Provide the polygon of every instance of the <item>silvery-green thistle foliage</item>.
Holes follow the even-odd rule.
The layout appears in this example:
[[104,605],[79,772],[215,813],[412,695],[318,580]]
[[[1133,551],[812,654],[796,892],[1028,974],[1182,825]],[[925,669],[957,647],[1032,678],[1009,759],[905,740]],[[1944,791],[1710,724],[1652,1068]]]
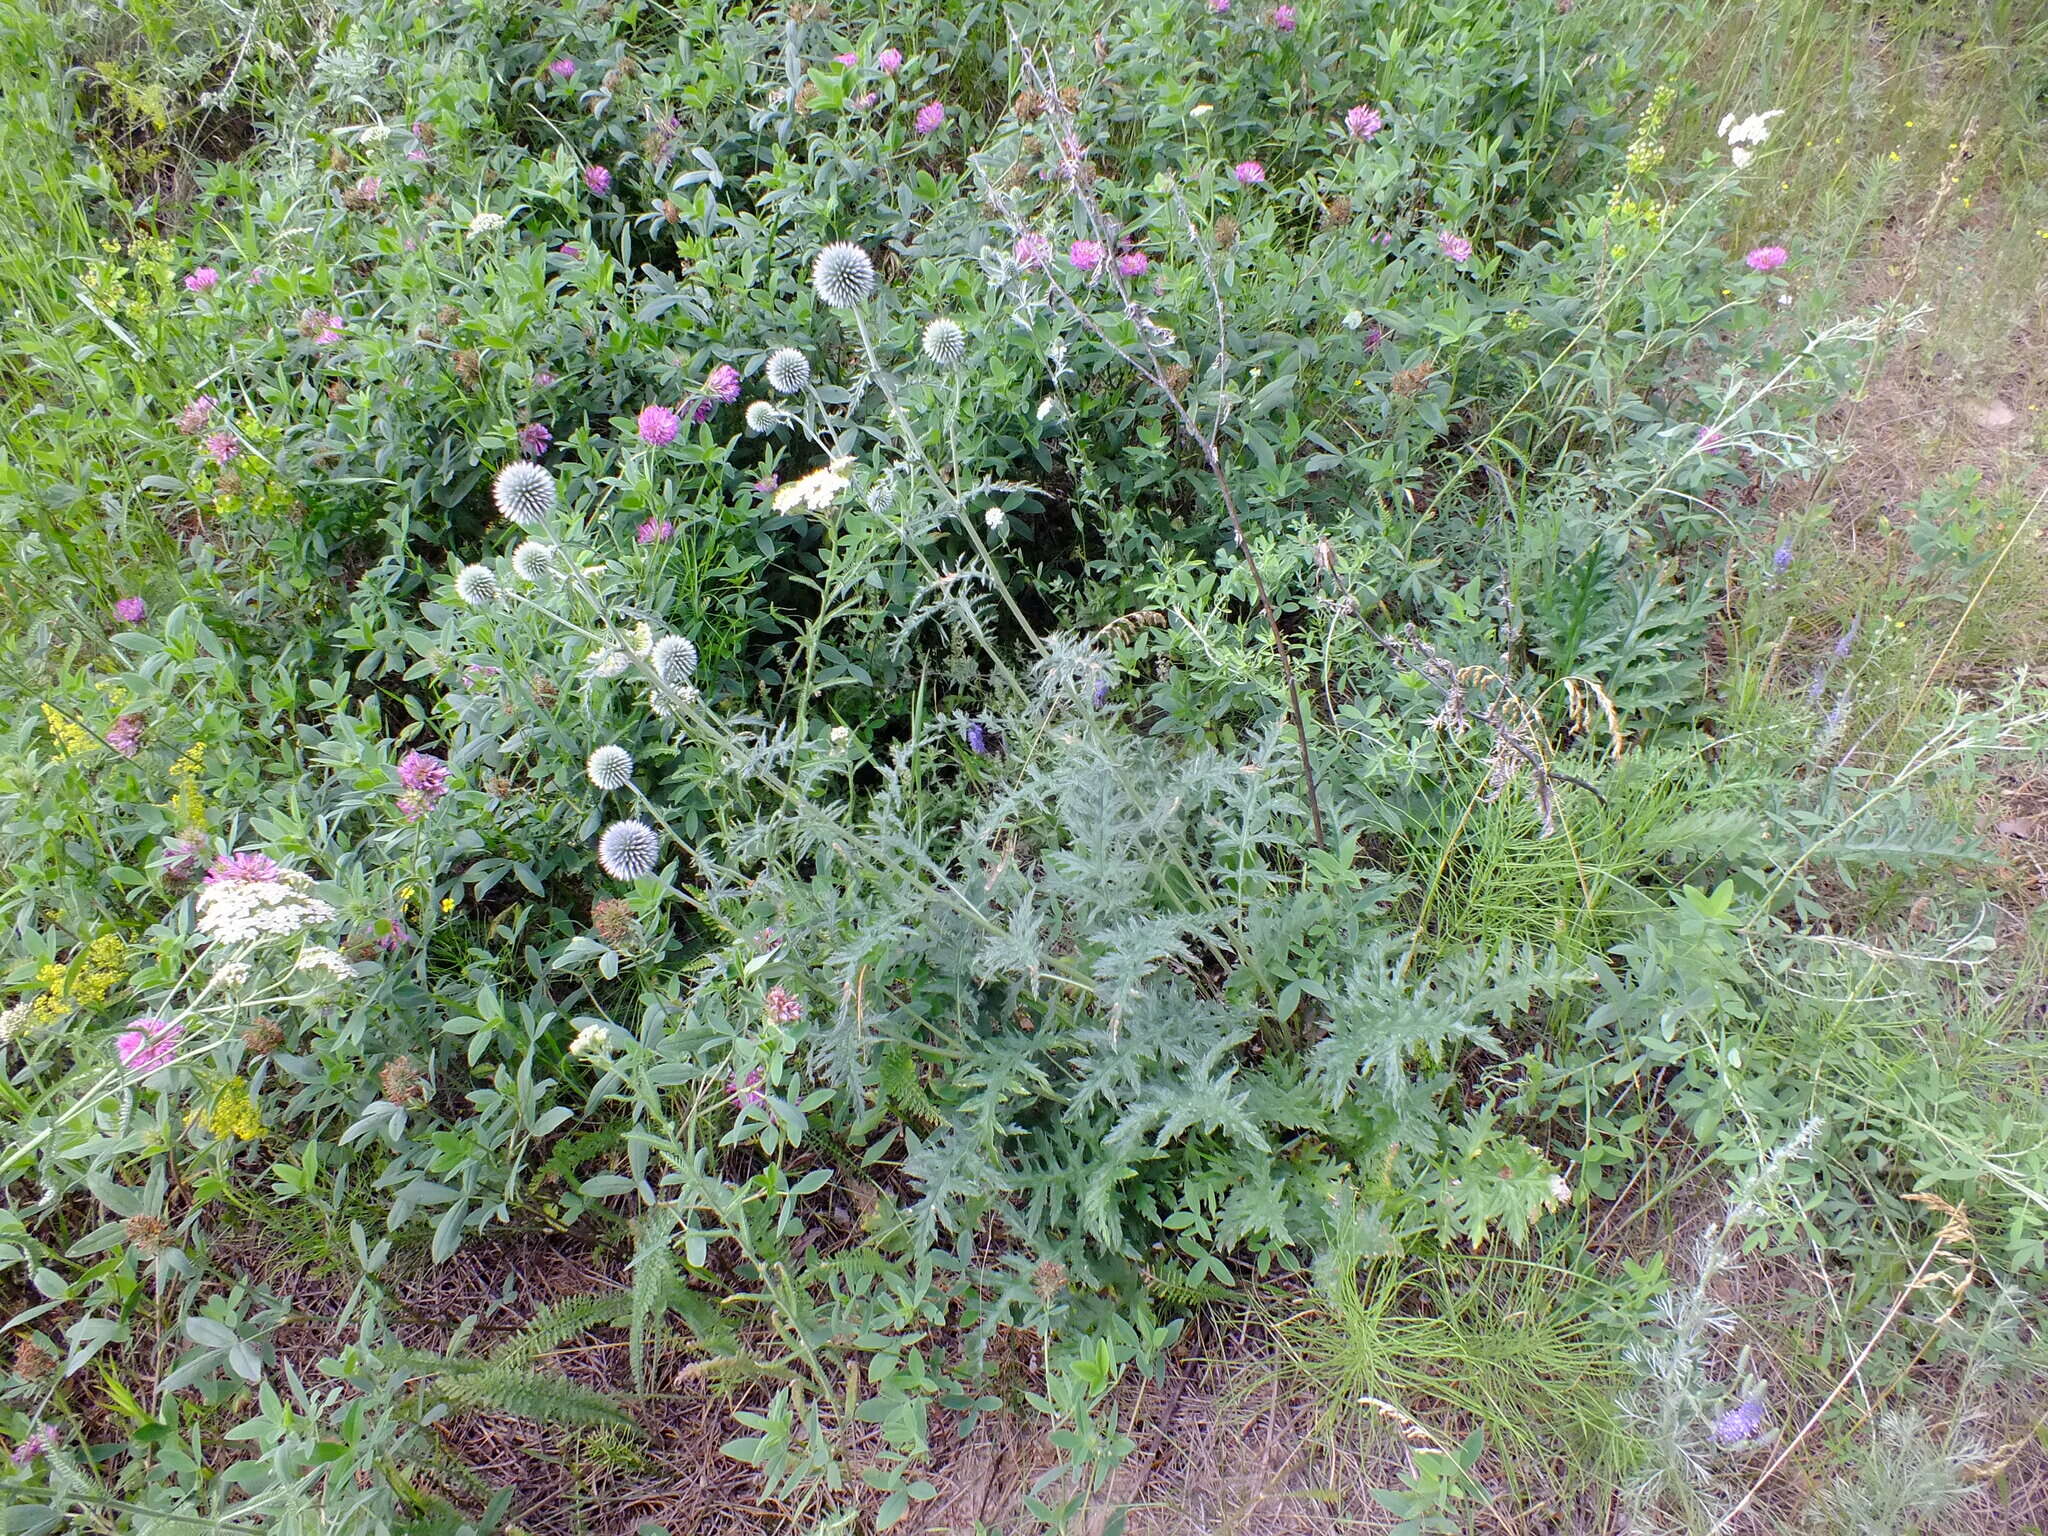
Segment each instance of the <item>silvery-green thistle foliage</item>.
[[823,248],[815,258],[812,270],[812,284],[820,300],[831,308],[853,308],[867,299],[874,290],[876,278],[872,261],[861,247],[848,242],[836,242]]
[[560,573],[554,547],[542,541],[527,540],[519,544],[512,553],[511,564],[514,573],[520,580],[530,583],[538,583],[551,579]]
[[771,354],[767,360],[764,371],[767,381],[772,389],[783,395],[793,395],[802,391],[810,382],[811,366],[807,357],[795,348],[781,348]]
[[590,783],[601,791],[614,792],[624,788],[631,782],[635,764],[630,754],[620,746],[609,744],[597,747],[589,754],[586,764],[586,773]]
[[939,367],[950,370],[958,367],[964,361],[966,353],[966,337],[961,327],[951,319],[939,318],[929,323],[923,333],[921,347],[926,358]]
[[505,466],[496,476],[493,487],[493,499],[500,513],[510,521],[521,526],[534,526],[544,519],[556,505],[556,493],[553,477],[545,467],[526,460],[519,460]]
[[698,659],[696,648],[689,640],[678,636],[665,636],[652,647],[649,659],[657,675],[663,683],[674,684],[684,683],[693,675]]
[[473,608],[487,607],[495,603],[500,595],[500,588],[494,573],[484,565],[472,563],[464,566],[458,573],[455,580],[456,594],[463,603]]
[[643,823],[632,819],[623,819],[610,824],[601,835],[598,848],[598,861],[605,873],[619,880],[636,880],[651,874],[658,867],[660,844],[657,834]]

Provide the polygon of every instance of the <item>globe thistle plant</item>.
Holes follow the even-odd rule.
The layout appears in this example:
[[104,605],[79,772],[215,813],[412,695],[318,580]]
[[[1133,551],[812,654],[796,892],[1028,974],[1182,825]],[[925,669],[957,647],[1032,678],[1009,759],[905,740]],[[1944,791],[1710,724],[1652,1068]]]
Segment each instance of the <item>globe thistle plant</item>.
[[966,340],[964,330],[952,319],[940,318],[929,323],[923,333],[921,347],[926,358],[934,364],[945,369],[957,368],[964,361],[966,353]]
[[496,476],[493,487],[493,498],[500,513],[511,522],[524,527],[538,525],[556,506],[556,490],[552,474],[542,465],[523,460],[507,464]]
[[807,357],[795,348],[781,348],[771,354],[767,360],[764,371],[770,387],[780,394],[793,395],[802,391],[811,380],[811,366]]
[[812,284],[820,300],[829,307],[845,309],[855,307],[869,298],[875,288],[876,278],[872,261],[861,247],[848,242],[836,242],[823,248],[815,258],[812,270]]
[[473,608],[489,607],[500,597],[500,588],[494,573],[484,565],[472,563],[463,567],[456,576],[455,585],[457,597],[466,605]]
[[586,773],[590,783],[601,791],[614,792],[624,788],[631,782],[634,766],[632,756],[622,747],[610,744],[598,747],[590,753],[586,763]]
[[675,684],[685,682],[693,675],[698,659],[697,649],[688,639],[677,636],[665,636],[654,644],[651,650],[649,660],[660,679],[665,683]]
[[754,435],[763,435],[775,429],[782,421],[782,414],[769,401],[757,400],[749,403],[745,413],[745,425],[748,432]]
[[620,880],[637,880],[653,873],[659,862],[660,841],[656,833],[642,822],[630,818],[611,823],[599,839],[598,862],[606,874]]
[[554,546],[541,541],[527,540],[516,546],[511,557],[511,565],[514,573],[520,580],[530,583],[539,583],[550,579],[560,573]]

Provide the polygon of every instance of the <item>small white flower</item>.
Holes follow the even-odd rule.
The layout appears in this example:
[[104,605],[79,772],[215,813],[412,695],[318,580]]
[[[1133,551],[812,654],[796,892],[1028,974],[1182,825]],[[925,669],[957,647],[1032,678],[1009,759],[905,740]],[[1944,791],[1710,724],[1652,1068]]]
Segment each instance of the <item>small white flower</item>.
[[763,435],[775,429],[784,419],[783,414],[766,400],[755,400],[747,406],[744,418],[746,430],[752,435]]
[[1357,309],[1352,309],[1343,316],[1341,323],[1346,330],[1355,331],[1361,328],[1364,322],[1363,312]]
[[246,985],[252,976],[252,968],[244,961],[229,961],[219,966],[214,973],[215,980],[223,989],[236,990]]
[[1560,1203],[1570,1201],[1571,1191],[1568,1182],[1561,1176],[1553,1175],[1550,1184],[1550,1195],[1553,1200]]
[[766,378],[771,388],[784,395],[794,395],[803,390],[810,380],[812,367],[804,353],[792,348],[781,348],[770,355],[764,369]]
[[630,754],[620,746],[608,744],[598,747],[590,753],[586,763],[586,773],[590,782],[602,791],[613,792],[621,789],[631,782],[635,764]]
[[1212,104],[1204,102],[1197,104],[1189,110],[1192,117],[1199,118],[1205,116],[1214,110]]
[[1772,109],[1738,121],[1732,113],[1724,116],[1717,130],[1718,135],[1730,146],[1731,160],[1738,169],[1748,166],[1754,158],[1754,151],[1744,146],[1764,144],[1770,138],[1770,119],[1784,114],[1784,109]]
[[850,242],[836,242],[823,248],[814,260],[812,271],[812,284],[820,300],[832,308],[853,308],[872,295],[876,280],[873,263],[864,250]]
[[656,717],[665,720],[673,718],[683,709],[698,702],[700,696],[695,688],[687,684],[674,685],[662,683],[651,687],[648,694],[648,709]]
[[1036,409],[1036,419],[1042,422],[1048,420],[1059,412],[1059,403],[1056,397],[1049,395],[1042,398]]
[[541,541],[527,540],[516,546],[511,557],[511,564],[514,574],[523,581],[537,583],[551,579],[560,573],[554,546]]
[[374,123],[364,126],[360,131],[360,141],[366,146],[375,146],[384,144],[389,138],[393,130],[388,123]]
[[785,513],[801,506],[813,511],[824,511],[850,483],[845,473],[854,462],[850,456],[832,459],[830,464],[778,489],[774,497],[773,505],[776,512]]
[[992,505],[984,511],[984,520],[987,530],[994,531],[1001,527],[1005,518],[1005,512],[1000,506]]
[[634,659],[631,653],[623,649],[607,647],[593,653],[586,665],[586,675],[598,679],[610,679],[619,677],[631,669]]
[[310,978],[320,982],[353,980],[359,975],[357,968],[337,951],[325,946],[308,944],[302,950],[294,968],[296,972],[305,974]]
[[485,209],[474,215],[468,226],[468,232],[473,236],[481,236],[501,230],[506,226],[505,216]]
[[664,683],[677,684],[685,682],[692,676],[698,661],[698,653],[693,644],[684,637],[670,635],[656,642],[651,649],[649,659],[656,673]]
[[519,460],[504,466],[493,481],[493,498],[499,512],[510,521],[524,527],[534,526],[553,510],[557,499],[553,476],[545,467],[530,461]]
[[923,332],[921,347],[926,358],[937,366],[948,369],[956,368],[964,361],[966,353],[966,337],[961,327],[952,319],[938,318],[929,323]]
[[654,830],[637,820],[625,819],[610,824],[601,835],[598,850],[598,861],[605,873],[619,880],[637,880],[654,872],[659,863],[660,841]]
[[591,1024],[583,1027],[573,1039],[569,1047],[570,1054],[581,1059],[607,1061],[611,1057],[614,1047],[609,1029],[603,1025]]
[[467,605],[474,608],[487,607],[494,603],[501,594],[495,575],[488,567],[474,563],[465,566],[458,572],[455,583],[457,597]]
[[830,743],[834,748],[844,746],[849,740],[851,735],[850,726],[840,725],[832,728],[829,734]]
[[10,1042],[27,1034],[33,1023],[31,1000],[23,1000],[0,1012],[0,1043]]
[[334,921],[337,915],[332,905],[310,894],[313,882],[301,872],[280,868],[273,877],[207,879],[195,900],[195,929],[212,941],[228,944],[291,936],[315,926]]

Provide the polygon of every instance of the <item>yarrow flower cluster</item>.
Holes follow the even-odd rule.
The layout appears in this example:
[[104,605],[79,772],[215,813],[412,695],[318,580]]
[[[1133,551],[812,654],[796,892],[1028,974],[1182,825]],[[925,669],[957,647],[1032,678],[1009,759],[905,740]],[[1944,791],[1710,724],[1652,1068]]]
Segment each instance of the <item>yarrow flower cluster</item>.
[[141,1017],[131,1021],[129,1028],[116,1037],[115,1046],[117,1057],[124,1069],[138,1076],[147,1076],[171,1063],[184,1032],[184,1026],[178,1022],[152,1017]]
[[1784,114],[1784,109],[1773,109],[1739,120],[1732,113],[1724,116],[1717,129],[1717,134],[1728,144],[1732,162],[1739,169],[1748,166],[1755,156],[1751,146],[1767,143],[1770,133],[1770,120]]
[[819,251],[812,266],[812,283],[818,298],[830,308],[851,308],[863,302],[872,294],[876,280],[873,263],[864,250],[850,242],[834,242]]
[[434,756],[414,750],[408,752],[398,766],[397,773],[403,792],[396,803],[399,814],[406,821],[416,821],[429,814],[446,794],[448,787],[447,767],[444,761]]
[[639,820],[623,819],[613,823],[605,829],[599,840],[598,861],[605,873],[619,880],[637,880],[653,873],[659,862],[660,842],[656,833]]
[[303,948],[294,966],[295,973],[299,973],[318,983],[345,982],[356,979],[360,973],[355,965],[339,952],[327,946],[309,944]]
[[764,374],[771,388],[780,394],[793,395],[802,391],[810,381],[811,369],[808,358],[799,350],[784,347],[771,353],[764,367]]
[[500,514],[516,525],[530,527],[540,523],[556,506],[556,488],[552,474],[541,465],[515,460],[501,469],[493,481],[493,500]]
[[773,500],[774,509],[780,513],[786,513],[800,506],[812,511],[824,511],[850,483],[845,471],[854,463],[850,456],[834,458],[827,466],[816,470],[776,490]]
[[639,412],[636,423],[637,434],[642,441],[652,446],[661,447],[673,443],[680,432],[681,421],[674,410],[659,404],[650,404]]
[[580,1059],[602,1062],[610,1059],[614,1048],[610,1030],[600,1023],[583,1026],[572,1040],[569,1047],[570,1054]]
[[334,907],[311,894],[313,882],[306,874],[281,867],[266,856],[255,853],[238,853],[217,859],[209,869],[196,901],[195,926],[203,936],[220,943],[247,942],[293,935],[336,918]]

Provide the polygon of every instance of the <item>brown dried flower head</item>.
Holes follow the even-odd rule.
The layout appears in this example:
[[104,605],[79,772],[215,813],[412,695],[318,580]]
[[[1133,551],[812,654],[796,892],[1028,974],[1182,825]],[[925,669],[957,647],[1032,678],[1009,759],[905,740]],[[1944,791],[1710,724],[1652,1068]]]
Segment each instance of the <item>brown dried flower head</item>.
[[606,898],[594,903],[591,913],[593,927],[599,938],[612,949],[624,949],[638,942],[641,935],[640,925],[629,903],[619,898]]
[[14,1374],[26,1381],[37,1381],[47,1378],[56,1368],[57,1360],[32,1337],[22,1336],[17,1340],[13,1363]]
[[465,348],[454,353],[452,360],[454,371],[465,389],[473,390],[480,384],[482,373],[482,360],[477,350]]
[[284,1042],[283,1032],[274,1019],[267,1016],[259,1016],[243,1032],[241,1038],[246,1050],[255,1055],[267,1055],[278,1049]]
[[1236,243],[1239,233],[1239,225],[1233,217],[1224,216],[1217,219],[1211,228],[1215,246],[1220,250],[1228,250]]
[[1322,219],[1323,228],[1330,229],[1344,227],[1352,221],[1354,214],[1352,201],[1348,196],[1340,194],[1332,198],[1325,209]]
[[1065,1266],[1056,1260],[1047,1259],[1040,1262],[1033,1271],[1033,1288],[1042,1303],[1049,1306],[1057,1297],[1068,1281],[1069,1275]]
[[391,1103],[405,1107],[417,1106],[425,1101],[422,1077],[416,1065],[408,1055],[400,1055],[389,1062],[380,1070],[379,1079],[384,1098]]
[[127,1241],[140,1252],[153,1256],[163,1251],[169,1244],[170,1234],[168,1226],[160,1217],[146,1213],[140,1213],[128,1218],[124,1223],[124,1233]]

